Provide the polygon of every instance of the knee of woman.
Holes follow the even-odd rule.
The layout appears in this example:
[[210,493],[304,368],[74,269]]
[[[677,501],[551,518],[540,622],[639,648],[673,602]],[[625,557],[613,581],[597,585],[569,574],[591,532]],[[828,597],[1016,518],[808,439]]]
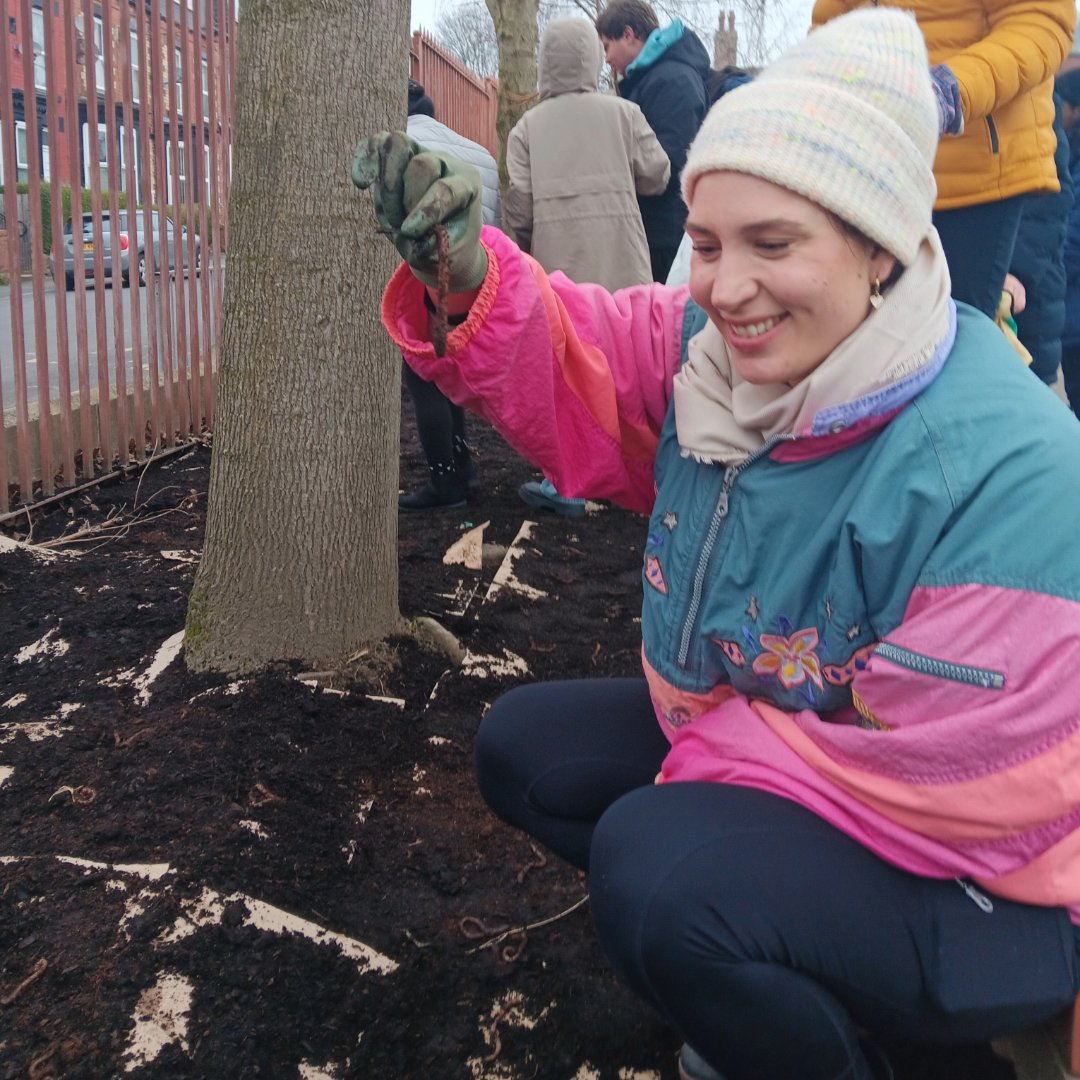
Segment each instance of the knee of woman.
[[590,902],[597,931],[605,950],[611,956],[632,945],[635,955],[633,963],[639,964],[652,954],[670,954],[681,908],[688,899],[674,896],[658,850],[667,843],[652,814],[653,790],[646,788],[627,794],[612,805],[599,820],[593,835],[590,857]]
[[527,752],[528,740],[522,737],[522,708],[529,687],[519,687],[504,694],[493,703],[481,721],[474,742],[474,764],[478,788],[489,805],[496,807],[500,801],[499,795],[509,784],[513,784],[512,777],[518,773],[522,756]]

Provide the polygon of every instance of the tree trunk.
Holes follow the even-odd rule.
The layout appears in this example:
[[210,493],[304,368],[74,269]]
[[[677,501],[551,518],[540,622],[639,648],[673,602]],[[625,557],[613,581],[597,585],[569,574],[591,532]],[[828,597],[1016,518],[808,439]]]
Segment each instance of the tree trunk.
[[537,19],[539,0],[485,0],[495,28],[499,54],[499,79],[497,121],[497,132],[499,143],[499,174],[504,196],[507,184],[505,153],[509,133],[523,113],[538,99],[537,56]]
[[399,622],[396,549],[401,359],[391,346],[377,316],[382,289],[398,260],[390,244],[376,233],[369,197],[355,191],[349,172],[358,139],[376,130],[404,128],[408,5],[395,0],[245,0],[239,29],[230,236],[220,355],[219,388],[204,552],[188,605],[185,652],[190,667],[240,673],[290,658],[322,668],[387,635]]

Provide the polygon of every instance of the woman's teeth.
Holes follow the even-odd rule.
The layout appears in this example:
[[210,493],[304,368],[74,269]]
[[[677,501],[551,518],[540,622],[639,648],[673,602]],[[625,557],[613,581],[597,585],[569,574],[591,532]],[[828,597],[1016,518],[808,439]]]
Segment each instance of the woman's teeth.
[[733,334],[738,337],[756,337],[770,330],[778,324],[781,320],[782,316],[776,316],[756,323],[738,326],[728,323]]

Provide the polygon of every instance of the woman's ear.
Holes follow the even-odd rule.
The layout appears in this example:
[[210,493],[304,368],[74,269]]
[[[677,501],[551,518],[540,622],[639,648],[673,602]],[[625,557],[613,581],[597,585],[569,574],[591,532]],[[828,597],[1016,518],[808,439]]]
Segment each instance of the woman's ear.
[[898,265],[898,261],[894,255],[879,247],[875,249],[870,261],[870,285],[876,281],[884,283],[890,280]]

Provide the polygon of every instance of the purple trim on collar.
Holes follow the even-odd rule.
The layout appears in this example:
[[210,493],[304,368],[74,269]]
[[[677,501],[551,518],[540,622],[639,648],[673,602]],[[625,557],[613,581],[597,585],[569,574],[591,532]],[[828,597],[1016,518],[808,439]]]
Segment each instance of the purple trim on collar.
[[823,409],[816,414],[809,431],[804,433],[812,437],[839,434],[864,421],[886,413],[893,414],[924,390],[938,375],[954,344],[956,334],[957,316],[955,302],[950,298],[948,302],[949,320],[946,334],[928,362],[910,375],[888,386],[850,402]]
[[866,418],[857,422],[837,433],[830,433],[815,437],[807,437],[780,443],[768,455],[775,461],[789,463],[816,459],[845,449],[870,437],[906,407],[905,403],[891,411]]

